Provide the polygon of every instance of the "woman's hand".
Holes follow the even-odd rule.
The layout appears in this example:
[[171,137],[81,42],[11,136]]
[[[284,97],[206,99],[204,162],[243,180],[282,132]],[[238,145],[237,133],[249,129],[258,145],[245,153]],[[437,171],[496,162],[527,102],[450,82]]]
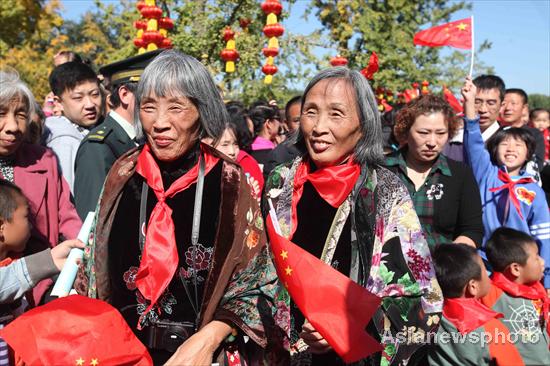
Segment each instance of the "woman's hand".
[[309,347],[309,352],[316,354],[322,354],[327,352],[332,349],[328,342],[324,339],[322,335],[317,332],[309,322],[306,322],[302,327],[302,331],[300,334],[300,336]]
[[84,243],[77,239],[72,240],[67,240],[59,244],[51,249],[51,253],[52,259],[55,265],[60,272],[63,267],[69,254],[71,249],[76,248],[84,249]]
[[465,82],[461,90],[461,93],[464,99],[464,114],[466,118],[470,120],[475,119],[476,115],[475,103],[475,99],[477,92],[477,88],[473,83],[470,77],[466,77]]
[[212,321],[182,344],[166,363],[166,366],[172,365],[176,366],[184,365],[211,366],[214,352],[225,338],[231,333],[232,327],[225,323],[220,321]]

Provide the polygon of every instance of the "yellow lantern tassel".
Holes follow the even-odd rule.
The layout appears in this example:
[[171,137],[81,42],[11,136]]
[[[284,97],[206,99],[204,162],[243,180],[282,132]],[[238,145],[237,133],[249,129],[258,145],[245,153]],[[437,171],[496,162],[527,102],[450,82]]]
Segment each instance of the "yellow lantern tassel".
[[160,27],[159,32],[163,37],[167,37],[167,29],[161,28]]
[[143,32],[144,32],[143,29],[139,29],[137,33],[137,38],[142,38]]
[[271,48],[279,48],[279,43],[277,37],[271,37],[268,42],[268,47]]
[[268,56],[270,57],[267,57],[267,65],[273,65],[274,63],[274,58],[272,56]]
[[137,55],[142,54],[146,52],[146,49],[142,47],[140,48],[139,48],[138,53],[139,54]]
[[271,13],[267,15],[267,17],[266,24],[269,25],[276,24],[277,22],[277,18],[276,14],[272,13]]
[[149,43],[147,46],[147,51],[152,51],[158,49],[157,45],[154,43]]
[[231,73],[235,72],[235,63],[232,61],[227,61],[225,67],[225,72],[227,73]]
[[149,19],[147,22],[147,30],[150,31],[156,31],[158,28],[158,23],[157,19]]
[[271,75],[266,75],[264,79],[264,83],[267,84],[271,84],[273,79],[273,76]]
[[236,43],[234,39],[231,39],[227,41],[227,43],[226,48],[230,50],[235,50],[236,48]]
[[155,0],[145,0],[145,4],[149,6],[155,6]]

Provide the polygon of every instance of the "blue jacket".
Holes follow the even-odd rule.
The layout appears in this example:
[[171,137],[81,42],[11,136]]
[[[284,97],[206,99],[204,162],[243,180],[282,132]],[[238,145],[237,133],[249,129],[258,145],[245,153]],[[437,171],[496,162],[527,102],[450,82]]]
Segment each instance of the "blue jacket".
[[[544,192],[536,183],[516,184],[515,193],[519,200],[522,219],[514,206],[509,200],[509,193],[507,189],[491,192],[490,189],[502,186],[504,184],[498,177],[499,167],[492,163],[489,153],[486,149],[480,132],[479,117],[473,120],[464,119],[464,150],[466,162],[472,169],[480,190],[483,211],[484,239],[484,244],[495,229],[504,226],[528,233],[535,238],[539,247],[539,254],[545,261],[545,267],[544,284],[545,288],[550,288],[550,215]],[[531,176],[522,171],[520,178]]]

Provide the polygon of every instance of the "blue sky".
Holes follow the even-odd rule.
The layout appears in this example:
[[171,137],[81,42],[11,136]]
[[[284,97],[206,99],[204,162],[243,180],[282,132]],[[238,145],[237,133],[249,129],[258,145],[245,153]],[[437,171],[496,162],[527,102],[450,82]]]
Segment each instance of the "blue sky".
[[[474,15],[475,29],[475,42],[478,47],[483,40],[489,40],[492,44],[492,48],[475,57],[481,60],[486,64],[494,67],[496,74],[503,78],[507,87],[522,88],[529,93],[538,93],[550,95],[550,0],[473,0],[473,11],[463,11],[455,13],[452,20],[456,20]],[[301,34],[308,34],[321,27],[313,15],[307,21],[301,18],[309,0],[295,2],[290,11],[291,16],[282,22],[288,31]],[[63,16],[68,19],[77,19],[87,10],[93,8],[93,0],[62,0],[64,8]],[[105,3],[118,3],[118,0],[101,0]]]

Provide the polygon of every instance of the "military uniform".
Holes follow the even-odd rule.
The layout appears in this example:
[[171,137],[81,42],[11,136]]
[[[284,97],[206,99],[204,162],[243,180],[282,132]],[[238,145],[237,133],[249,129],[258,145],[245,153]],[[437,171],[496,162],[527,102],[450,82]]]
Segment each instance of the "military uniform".
[[[133,141],[135,135],[131,122],[126,120],[116,112],[120,106],[116,106],[108,115],[103,123],[91,131],[81,143],[78,149],[74,165],[75,176],[74,181],[74,188],[75,206],[80,217],[84,220],[88,212],[95,211],[104,181],[111,167],[118,158],[137,144]],[[144,68],[163,50],[155,50],[104,66],[99,69],[111,93],[118,93],[118,86],[125,85],[131,91],[130,84],[135,85],[139,80]]]
[[134,140],[130,137],[116,120],[109,114],[101,125],[93,129],[83,140],[78,150],[75,162],[75,176],[74,193],[77,212],[83,220],[89,211],[95,211],[97,203],[103,183],[111,167],[118,158],[127,151],[136,146]]

